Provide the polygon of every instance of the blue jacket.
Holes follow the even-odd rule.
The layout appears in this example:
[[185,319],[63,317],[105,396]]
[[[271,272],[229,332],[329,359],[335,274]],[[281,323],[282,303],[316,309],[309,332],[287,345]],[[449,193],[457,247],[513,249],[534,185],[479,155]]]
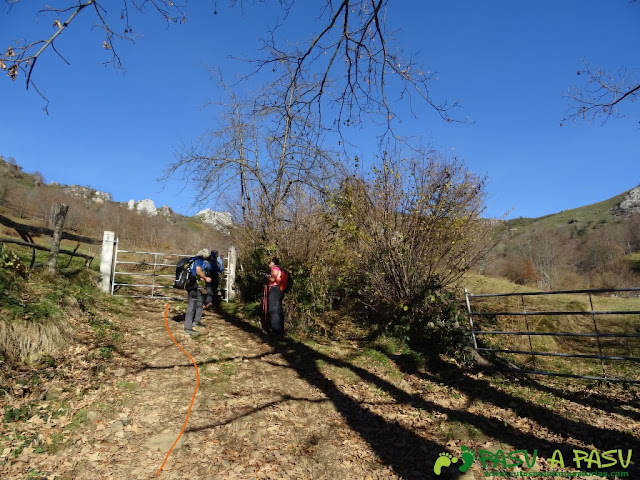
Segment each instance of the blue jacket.
[[216,257],[216,262],[214,265],[213,261],[206,261],[207,267],[206,271],[208,276],[217,275],[224,271],[222,259],[220,257]]
[[196,257],[191,267],[190,273],[198,278],[197,275],[196,271],[196,267],[200,266],[203,272],[206,272],[209,267],[209,262],[208,262],[204,259],[201,257]]

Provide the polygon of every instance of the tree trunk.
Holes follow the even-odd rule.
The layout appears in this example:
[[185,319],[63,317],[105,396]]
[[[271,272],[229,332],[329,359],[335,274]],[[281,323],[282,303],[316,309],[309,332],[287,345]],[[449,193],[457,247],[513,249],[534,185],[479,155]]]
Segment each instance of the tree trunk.
[[55,217],[55,223],[53,235],[53,239],[49,259],[47,265],[49,271],[56,271],[57,267],[57,259],[60,248],[64,224],[69,206],[61,203],[59,209]]

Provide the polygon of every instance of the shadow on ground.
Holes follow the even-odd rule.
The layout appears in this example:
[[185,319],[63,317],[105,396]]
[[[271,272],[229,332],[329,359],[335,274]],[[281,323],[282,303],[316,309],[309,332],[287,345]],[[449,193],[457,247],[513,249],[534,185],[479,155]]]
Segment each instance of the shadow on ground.
[[[449,408],[431,400],[426,392],[410,392],[367,370],[342,359],[331,357],[289,337],[270,338],[257,325],[218,309],[218,314],[228,323],[268,343],[273,351],[250,357],[241,357],[248,360],[278,353],[301,379],[320,390],[326,398],[322,400],[331,402],[347,423],[361,438],[367,442],[383,464],[387,465],[399,476],[406,479],[440,478],[434,474],[434,465],[445,452],[452,456],[461,456],[459,451],[449,451],[446,440],[437,437],[427,438],[399,423],[370,410],[371,405],[354,399],[341,390],[340,386],[320,372],[319,364],[325,364],[350,371],[362,381],[372,385],[390,397],[389,403],[398,406],[406,405],[424,412],[446,418],[446,422],[463,424],[480,432],[494,443],[530,451],[538,450],[540,457],[549,458],[555,450],[561,451],[566,458],[572,458],[572,449],[580,443],[602,451],[616,449],[640,451],[640,442],[636,434],[589,423],[581,418],[568,418],[538,404],[501,390],[484,378],[477,378],[459,367],[436,358],[430,359],[426,368],[417,368],[416,364],[403,357],[386,354],[403,372],[440,385],[466,396],[468,400],[465,408]],[[620,405],[612,405],[605,395],[586,397],[530,382],[531,387],[590,408],[599,409],[605,413],[626,414],[631,419],[637,419],[637,412],[625,412]],[[488,411],[473,412],[468,409],[477,400],[495,406],[493,412],[510,409],[517,417],[533,420],[541,431],[530,429],[524,431]],[[236,418],[224,419],[225,424],[282,402],[293,401],[318,401],[284,395],[280,399],[260,405]],[[155,366],[144,363],[127,352],[120,352],[123,356],[135,361],[137,371],[148,369],[173,369],[177,365]],[[460,478],[464,473],[452,466],[446,470],[446,478]],[[231,361],[232,357],[203,361],[199,365]],[[627,470],[632,479],[638,468],[636,461]],[[219,425],[197,426],[197,430],[213,428]],[[179,367],[192,368],[191,364],[186,362]]]
[[[580,418],[568,418],[538,404],[507,393],[495,387],[488,380],[475,378],[457,366],[435,358],[431,359],[423,373],[416,371],[415,364],[404,362],[398,357],[388,355],[402,371],[448,387],[467,396],[469,406],[477,399],[501,409],[511,409],[518,417],[530,419],[537,423],[544,432],[524,431],[488,414],[472,413],[464,409],[447,408],[429,400],[425,394],[412,394],[382,378],[346,361],[328,356],[290,338],[269,339],[257,326],[222,311],[223,319],[237,327],[269,341],[301,378],[321,390],[335,406],[350,426],[366,440],[382,461],[404,478],[434,478],[433,467],[438,455],[446,450],[446,443],[429,440],[394,422],[381,417],[341,391],[333,382],[322,374],[317,366],[320,362],[351,371],[363,381],[370,383],[390,396],[396,404],[405,404],[426,412],[444,414],[450,423],[458,422],[476,429],[489,438],[517,449],[538,450],[543,457],[550,458],[555,450],[561,451],[566,458],[573,458],[572,448],[580,448],[576,441],[602,451],[617,449],[640,451],[640,441],[636,434],[589,423]],[[586,406],[620,414],[622,408],[603,395],[587,398],[534,383],[535,388]],[[633,462],[627,470],[631,476],[638,471],[637,462]],[[447,478],[458,478],[461,474],[448,468]],[[625,412],[630,418],[637,418],[637,413]],[[460,452],[450,452],[456,456]]]

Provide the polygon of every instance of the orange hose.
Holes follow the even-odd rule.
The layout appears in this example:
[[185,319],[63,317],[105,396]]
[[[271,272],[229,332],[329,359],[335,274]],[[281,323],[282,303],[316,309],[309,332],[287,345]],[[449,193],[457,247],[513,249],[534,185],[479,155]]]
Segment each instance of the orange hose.
[[186,416],[183,426],[178,436],[168,451],[162,464],[155,476],[157,477],[161,472],[167,461],[171,452],[179,440],[185,429],[194,403],[199,384],[199,371],[196,362],[189,354],[174,338],[169,329],[167,318],[169,307],[169,303],[166,303],[164,318],[165,323],[165,327],[171,339],[186,356],[190,359],[194,366],[196,373],[196,383],[192,398]]

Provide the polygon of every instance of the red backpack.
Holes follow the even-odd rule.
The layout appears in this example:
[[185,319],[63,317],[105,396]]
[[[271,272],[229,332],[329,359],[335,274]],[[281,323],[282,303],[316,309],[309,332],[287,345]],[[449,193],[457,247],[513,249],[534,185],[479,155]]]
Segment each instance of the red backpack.
[[287,270],[281,267],[280,286],[280,290],[284,293],[289,293],[293,285],[294,279],[292,274]]

